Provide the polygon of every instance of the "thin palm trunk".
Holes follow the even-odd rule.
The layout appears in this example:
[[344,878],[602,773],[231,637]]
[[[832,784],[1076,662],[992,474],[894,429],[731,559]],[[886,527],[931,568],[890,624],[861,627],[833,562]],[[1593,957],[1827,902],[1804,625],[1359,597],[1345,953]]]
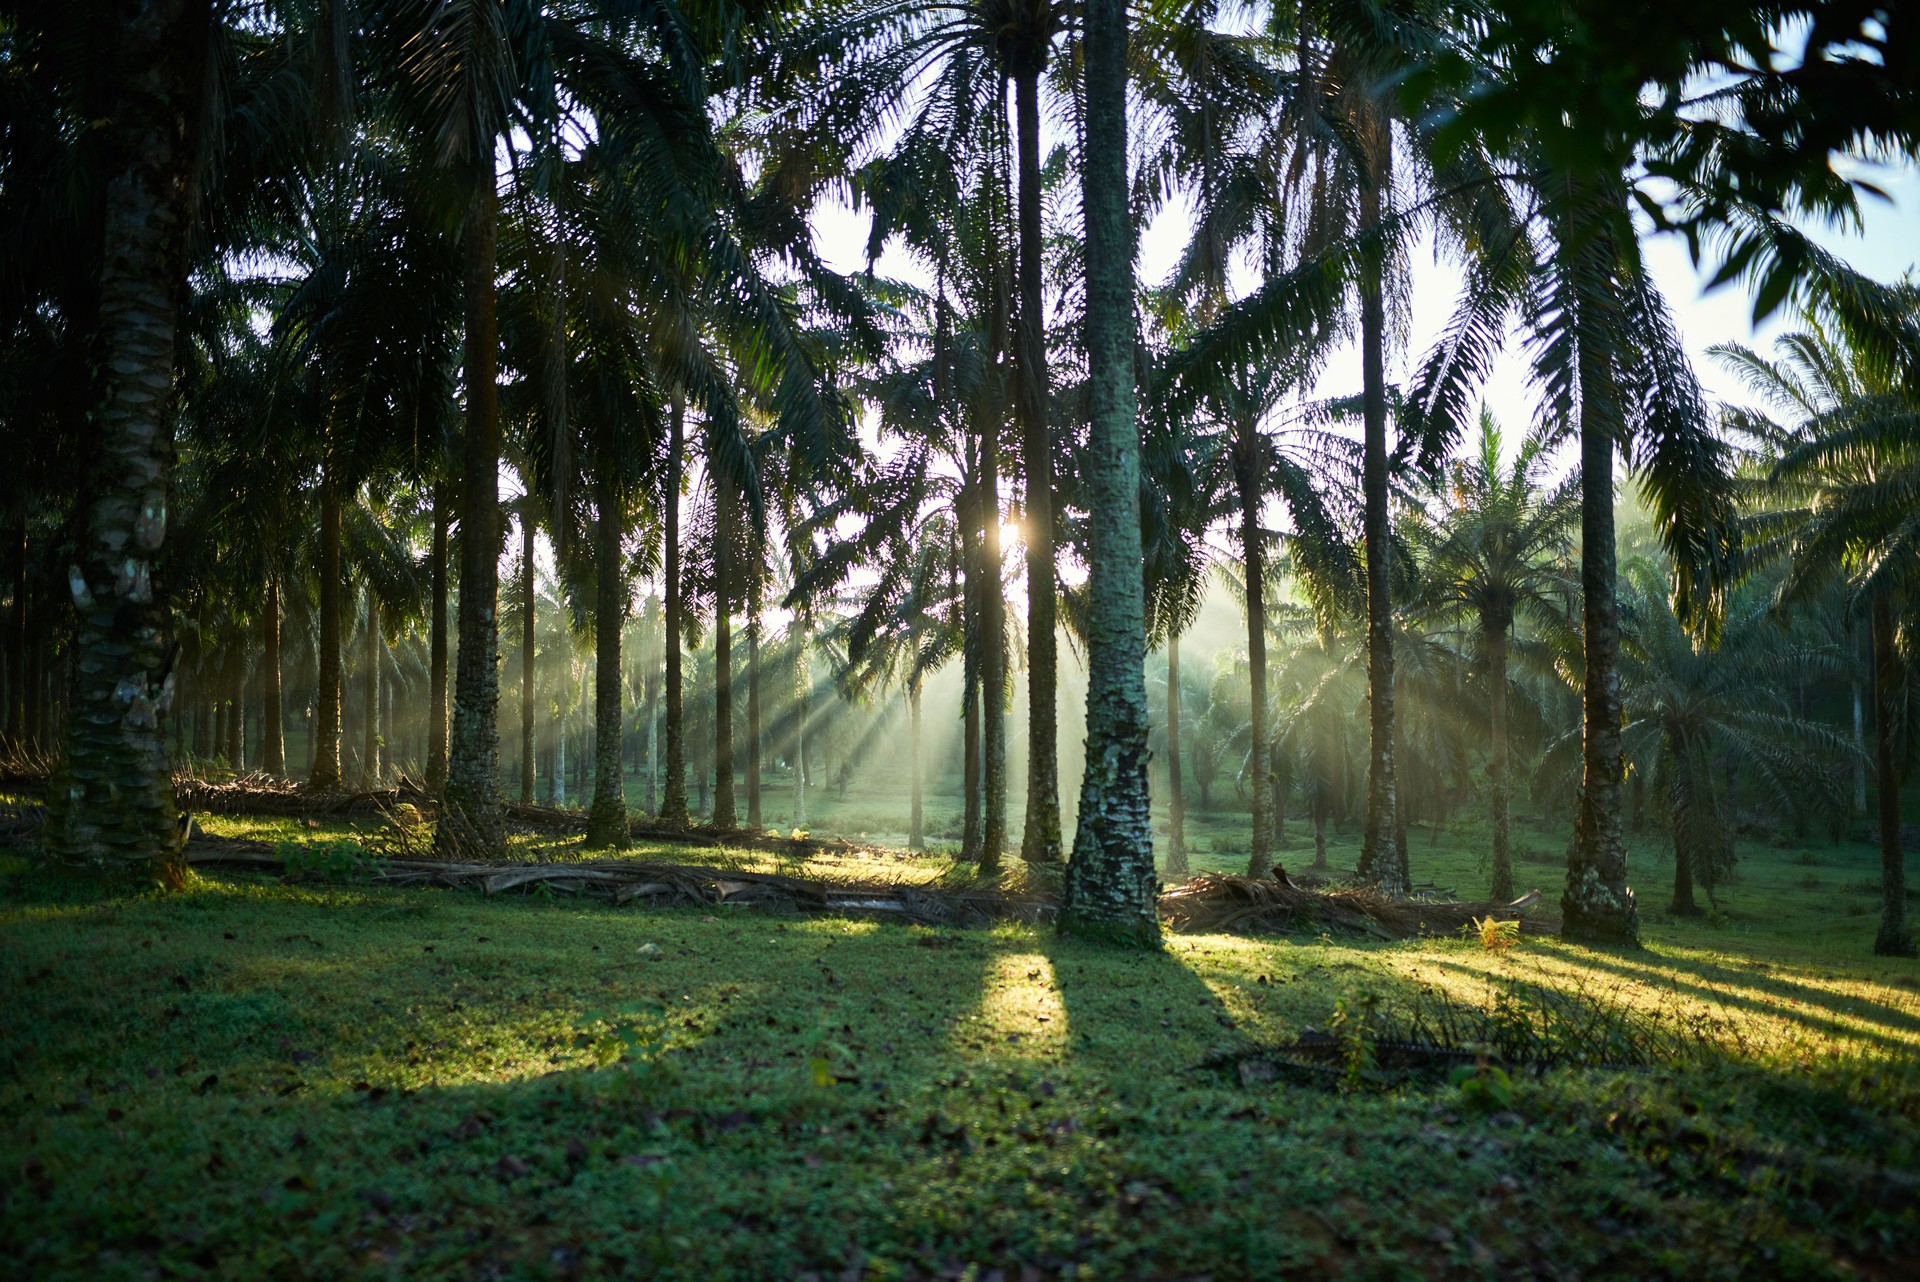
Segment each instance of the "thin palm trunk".
[[[1856,754],[1853,766],[1853,810],[1856,815],[1865,815],[1868,807],[1867,788],[1867,755],[1864,731],[1864,704],[1862,684],[1856,677],[1850,684],[1852,715],[1852,734]],[[1871,669],[1871,641],[1869,640],[1869,669]]]
[[237,657],[231,667],[227,752],[228,762],[235,771],[244,770],[244,661]]
[[1259,442],[1256,421],[1245,415],[1235,429],[1234,470],[1240,505],[1240,528],[1247,600],[1246,614],[1251,701],[1249,768],[1252,782],[1251,817],[1252,825],[1248,876],[1262,878],[1271,873],[1271,822],[1268,810],[1268,738],[1266,730],[1266,616],[1264,592],[1264,553],[1259,517],[1261,499]]
[[1073,849],[1065,880],[1060,922],[1063,931],[1148,943],[1159,940],[1147,771],[1149,722],[1144,680],[1145,618],[1138,499],[1139,433],[1135,403],[1133,230],[1128,203],[1126,95],[1127,15],[1124,0],[1086,0],[1084,23],[1086,137],[1082,169],[1086,236],[1088,375],[1091,428],[1086,474],[1090,520],[1086,764]]
[[433,529],[430,555],[431,579],[429,662],[429,704],[427,712],[427,747],[426,778],[429,791],[437,793],[444,787],[447,769],[448,599],[448,543],[450,519],[450,500],[445,482],[436,478],[433,491]]
[[1166,696],[1169,790],[1169,848],[1166,872],[1171,876],[1184,878],[1189,872],[1185,835],[1185,808],[1181,753],[1181,711],[1179,635],[1170,632],[1167,645],[1167,692]]
[[925,848],[923,804],[923,731],[920,681],[916,677],[910,684],[908,694],[911,748],[910,817],[909,848],[917,850]]
[[795,740],[793,762],[793,824],[796,829],[804,829],[807,824],[806,785],[806,731],[809,712],[809,666],[807,660],[807,632],[803,618],[796,618],[796,657],[795,663],[796,683]]
[[670,408],[667,468],[662,505],[664,545],[664,587],[665,781],[659,817],[663,825],[684,826],[690,822],[686,796],[684,722],[681,645],[683,618],[679,537],[680,519],[679,506],[684,458],[684,404],[676,395]]
[[1510,901],[1514,896],[1510,849],[1507,657],[1508,632],[1506,620],[1488,616],[1482,622],[1489,688],[1490,745],[1488,770],[1492,830],[1490,898],[1495,901]]
[[263,617],[263,767],[270,774],[284,774],[286,768],[283,717],[283,700],[281,658],[281,605],[278,578],[270,575],[266,581]]
[[363,748],[361,771],[363,785],[370,787],[379,780],[380,717],[380,668],[379,659],[380,637],[380,611],[373,589],[370,584],[366,590],[363,689]]
[[1900,791],[1901,777],[1896,737],[1903,721],[1901,659],[1897,649],[1894,605],[1887,592],[1876,593],[1871,605],[1871,635],[1873,663],[1876,741],[1876,783],[1881,861],[1882,920],[1874,945],[1875,955],[1907,957],[1915,956],[1915,942],[1908,928],[1904,852],[1901,839]]
[[[1363,375],[1363,517],[1365,552],[1369,729],[1369,774],[1363,842],[1357,870],[1361,879],[1390,897],[1404,894],[1407,886],[1397,848],[1397,795],[1394,661],[1392,628],[1390,523],[1386,444],[1385,336],[1382,256],[1376,249],[1364,254],[1360,289]],[[1363,233],[1377,233],[1381,217],[1379,185],[1368,179],[1360,184],[1360,220]]]
[[12,556],[13,581],[6,647],[7,715],[5,746],[13,751],[24,751],[27,745],[27,667],[29,564],[28,533],[26,519],[22,514],[9,532],[8,546]]
[[454,710],[444,802],[435,834],[435,853],[444,858],[495,857],[505,848],[498,780],[498,560],[501,548],[498,489],[501,436],[497,390],[498,340],[496,303],[497,197],[490,145],[474,177],[474,194],[465,230],[467,319],[464,356],[467,408],[463,454],[459,639]]
[[763,738],[759,652],[760,628],[760,608],[757,589],[752,595],[748,621],[748,736],[746,770],[748,825],[757,830],[763,828],[762,795],[762,748]]
[[981,525],[981,641],[982,775],[983,811],[980,871],[989,876],[999,872],[1006,843],[1007,826],[1006,745],[1005,712],[1007,672],[1004,589],[1001,577],[1000,511],[998,501],[998,450],[990,425],[982,440]]
[[[1618,602],[1613,479],[1616,404],[1596,320],[1583,315],[1577,356],[1580,398],[1582,537],[1581,572],[1583,604],[1584,664],[1582,767],[1576,835],[1563,896],[1563,937],[1586,942],[1637,943],[1637,916],[1633,897],[1626,883],[1626,855],[1620,827],[1624,769],[1619,659],[1621,633]],[[1586,251],[1604,258],[1608,252],[1604,246]],[[1583,300],[1590,311],[1599,311],[1598,301]]]
[[1053,446],[1049,420],[1043,282],[1038,78],[1041,69],[1037,62],[1017,68],[1014,76],[1018,162],[1019,311],[1016,334],[1017,352],[1016,409],[1022,431],[1028,619],[1029,736],[1027,798],[1021,856],[1027,863],[1055,863],[1062,857],[1057,750],[1056,687],[1057,683],[1055,570],[1052,460]]
[[532,804],[535,798],[536,635],[535,534],[530,504],[523,504],[521,510],[521,627],[520,768],[519,793],[522,804]]
[[627,585],[622,556],[623,532],[619,500],[610,464],[602,458],[595,480],[596,596],[594,696],[594,788],[585,843],[589,848],[625,849],[628,838],[621,751],[622,709],[622,630],[626,621]]
[[965,638],[963,660],[963,825],[961,860],[978,863],[982,850],[981,669],[981,585],[979,541],[974,514],[973,485],[967,486],[962,497],[962,556],[965,572],[963,603]]
[[341,628],[341,507],[334,465],[330,457],[324,461],[320,485],[320,536],[319,561],[316,570],[319,579],[317,688],[310,737],[309,785],[315,789],[337,787],[341,781]]
[[716,486],[716,536],[714,542],[716,613],[714,643],[715,719],[713,825],[723,829],[737,826],[735,798],[731,652],[731,611],[734,570],[733,559],[736,514],[730,485],[722,479]]

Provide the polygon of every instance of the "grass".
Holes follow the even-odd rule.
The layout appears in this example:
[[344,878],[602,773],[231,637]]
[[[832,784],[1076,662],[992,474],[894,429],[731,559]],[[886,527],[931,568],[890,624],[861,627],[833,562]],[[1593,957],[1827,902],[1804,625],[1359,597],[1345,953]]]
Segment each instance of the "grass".
[[[1867,959],[1871,920],[1843,918],[1797,883],[1806,870],[1790,851],[1751,849],[1717,926],[1648,920],[1646,951],[1604,953],[1531,938],[1500,952],[1467,938],[1387,944],[1328,938],[1175,937],[1161,955],[1126,954],[1022,928],[941,933],[862,921],[779,917],[221,876],[169,895],[116,896],[0,855],[0,1173],[0,1255],[18,1276],[800,1277],[1103,1276],[1897,1276],[1920,1248],[1920,995],[1915,964]],[[1434,991],[1471,1006],[1530,984],[1717,1028],[1719,1049],[1642,1072],[1559,1070],[1490,1095],[1480,1079],[1352,1093],[1254,1081],[1200,1066],[1237,1046],[1281,1042],[1357,1008]],[[218,818],[210,829],[280,841],[337,840],[344,828]],[[1428,853],[1415,836],[1416,875],[1471,886],[1458,851]],[[1821,873],[1836,888],[1871,874],[1866,860],[1823,847]],[[757,863],[775,856],[692,847],[651,852],[685,862]],[[887,857],[900,876],[953,876],[947,860]],[[859,858],[820,858],[806,872],[871,877]]]

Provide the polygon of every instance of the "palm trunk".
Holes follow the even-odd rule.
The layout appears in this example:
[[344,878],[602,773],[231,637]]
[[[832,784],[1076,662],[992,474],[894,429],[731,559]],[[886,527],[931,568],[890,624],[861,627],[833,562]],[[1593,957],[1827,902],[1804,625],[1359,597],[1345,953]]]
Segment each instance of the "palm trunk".
[[341,781],[342,681],[341,656],[342,569],[340,496],[333,462],[330,457],[324,461],[320,487],[320,534],[318,622],[319,645],[317,685],[310,737],[309,785],[315,789],[337,787]]
[[1901,840],[1900,803],[1901,770],[1896,736],[1903,719],[1903,692],[1893,604],[1885,590],[1875,595],[1871,607],[1871,621],[1876,737],[1876,783],[1881,863],[1883,918],[1874,945],[1874,955],[1906,957],[1915,956],[1915,942],[1908,929],[1904,853]]
[[1867,754],[1865,749],[1863,695],[1861,683],[1857,679],[1851,683],[1853,742],[1857,753],[1853,767],[1853,812],[1858,815],[1864,815],[1867,811]]
[[1490,899],[1507,903],[1514,898],[1510,845],[1507,659],[1507,623],[1503,618],[1485,618],[1482,623],[1486,654],[1491,736],[1488,770],[1492,834]]
[[734,778],[735,759],[733,734],[731,656],[731,593],[733,585],[733,547],[737,534],[731,488],[724,480],[716,481],[716,536],[714,542],[716,611],[715,630],[715,720],[713,824],[727,830],[737,826]]
[[925,844],[923,804],[923,731],[920,681],[916,677],[909,686],[908,700],[911,746],[910,814],[909,849],[923,849]]
[[1127,15],[1124,0],[1086,0],[1084,26],[1086,136],[1083,175],[1086,240],[1089,383],[1091,431],[1086,472],[1090,535],[1086,765],[1073,850],[1065,881],[1059,924],[1069,932],[1152,943],[1159,939],[1147,770],[1149,725],[1144,680],[1144,598],[1138,501],[1139,433],[1135,404],[1134,241],[1128,202],[1126,95]]
[[8,546],[13,555],[13,585],[6,646],[7,708],[5,747],[14,752],[24,752],[27,744],[27,666],[29,559],[27,519],[22,515],[9,532]]
[[981,582],[979,540],[974,517],[973,487],[970,483],[963,496],[962,539],[965,576],[963,609],[966,617],[963,663],[963,827],[961,860],[978,863],[982,853],[981,666]]
[[1268,811],[1267,775],[1270,769],[1266,723],[1266,674],[1264,575],[1264,555],[1259,518],[1260,499],[1260,444],[1255,420],[1244,416],[1236,428],[1233,463],[1240,506],[1242,550],[1246,582],[1248,654],[1251,695],[1249,770],[1252,777],[1252,826],[1248,876],[1264,879],[1271,873],[1271,820]]
[[793,762],[793,827],[803,830],[807,825],[806,786],[806,730],[809,713],[809,667],[807,659],[807,633],[803,619],[796,618],[797,629],[795,670],[796,686],[795,740]]
[[1170,632],[1167,645],[1167,692],[1166,696],[1169,788],[1169,849],[1166,872],[1173,877],[1185,878],[1190,873],[1185,837],[1185,807],[1181,755],[1181,714],[1179,636]]
[[1021,856],[1028,863],[1056,863],[1062,856],[1058,775],[1056,691],[1057,679],[1052,443],[1049,419],[1042,261],[1042,198],[1039,155],[1040,135],[1037,81],[1042,68],[1038,59],[1016,68],[1014,76],[1018,162],[1019,310],[1016,335],[1017,375],[1015,405],[1022,431],[1028,622],[1029,739],[1027,797]]
[[[1583,766],[1574,843],[1563,900],[1563,937],[1584,942],[1637,943],[1637,917],[1633,896],[1626,883],[1626,855],[1620,827],[1624,769],[1619,662],[1620,639],[1612,469],[1617,428],[1611,375],[1598,344],[1597,322],[1583,315],[1578,365],[1581,422],[1582,580],[1584,623]],[[1610,255],[1605,245],[1584,251],[1604,261]],[[1582,301],[1592,312],[1600,308]]]
[[596,565],[594,787],[586,843],[589,848],[626,849],[628,840],[621,747],[622,715],[622,678],[621,647],[627,600],[627,583],[622,560],[623,524],[611,466],[603,457],[596,474]]
[[497,197],[490,146],[475,178],[474,196],[465,231],[467,321],[464,360],[468,402],[463,453],[459,637],[454,708],[444,802],[435,834],[435,855],[447,859],[497,857],[505,847],[498,782],[498,560],[502,546],[497,480],[501,442],[497,388],[498,338],[496,304]]
[[978,513],[981,524],[981,646],[982,772],[983,814],[980,871],[989,877],[999,871],[1006,843],[1006,748],[1005,709],[1007,672],[1004,587],[1001,578],[1000,510],[998,500],[998,451],[990,418],[982,437],[981,501]]
[[1272,819],[1274,849],[1285,848],[1285,822],[1284,805],[1290,776],[1283,772],[1278,742],[1274,740],[1269,743],[1268,764],[1270,781],[1270,811]]
[[681,641],[683,628],[679,536],[679,506],[684,458],[684,404],[676,395],[670,408],[667,471],[662,506],[664,542],[665,715],[666,719],[665,780],[659,820],[669,826],[685,826],[690,822],[686,793]]
[[536,630],[535,533],[530,504],[523,504],[520,515],[521,529],[521,625],[520,772],[520,801],[525,804],[532,804],[535,794]]
[[760,610],[757,590],[753,593],[748,620],[748,737],[746,771],[748,825],[755,830],[763,829],[762,798],[762,719],[759,653],[760,625]]
[[364,750],[362,760],[362,783],[370,788],[379,780],[380,723],[379,714],[380,701],[379,670],[380,625],[379,607],[370,585],[367,589],[365,619],[366,629],[363,686],[364,710]]
[[[1360,294],[1362,331],[1364,440],[1363,481],[1368,665],[1369,751],[1368,789],[1362,849],[1357,870],[1361,879],[1388,896],[1404,895],[1407,886],[1397,848],[1397,797],[1394,664],[1392,626],[1389,494],[1386,447],[1386,400],[1384,366],[1383,252],[1376,247],[1363,254]],[[1379,186],[1371,180],[1360,183],[1360,216],[1363,233],[1377,233],[1381,215]]]
[[1315,855],[1313,866],[1314,870],[1325,870],[1328,866],[1326,838],[1329,808],[1320,789],[1316,788],[1311,808],[1314,831]]
[[266,583],[263,617],[263,767],[269,774],[282,775],[286,770],[283,713],[284,704],[281,663],[281,604],[277,577],[269,575]]
[[449,499],[444,481],[436,479],[433,491],[433,529],[430,555],[431,579],[429,662],[429,706],[427,712],[427,745],[426,780],[429,791],[439,793],[446,781],[448,647],[447,643]]
[[184,876],[164,724],[174,699],[172,621],[161,569],[169,517],[176,310],[186,280],[188,231],[199,184],[192,181],[211,5],[205,0],[133,0],[112,10],[117,20],[99,34],[106,41],[113,106],[102,119],[96,144],[104,204],[94,396],[80,508],[86,518],[70,578],[74,608],[70,697],[62,760],[49,789],[45,848],[56,859],[101,871],[130,872],[176,886]]
[[554,745],[550,786],[550,803],[555,806],[565,806],[568,796],[567,763],[567,727],[571,686],[570,675],[563,674],[557,684],[556,718],[554,724]]

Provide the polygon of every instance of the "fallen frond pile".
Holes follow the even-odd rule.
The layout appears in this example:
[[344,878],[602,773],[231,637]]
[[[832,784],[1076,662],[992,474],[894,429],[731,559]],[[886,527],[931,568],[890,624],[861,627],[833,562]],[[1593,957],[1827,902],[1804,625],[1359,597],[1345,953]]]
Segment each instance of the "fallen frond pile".
[[1421,934],[1453,934],[1483,918],[1518,922],[1520,930],[1538,935],[1558,932],[1558,918],[1530,910],[1541,900],[1538,890],[1510,904],[1390,899],[1364,887],[1310,889],[1293,883],[1281,869],[1271,879],[1206,873],[1162,893],[1159,900],[1162,922],[1178,930],[1264,933],[1327,928],[1363,932],[1385,939],[1399,939]]

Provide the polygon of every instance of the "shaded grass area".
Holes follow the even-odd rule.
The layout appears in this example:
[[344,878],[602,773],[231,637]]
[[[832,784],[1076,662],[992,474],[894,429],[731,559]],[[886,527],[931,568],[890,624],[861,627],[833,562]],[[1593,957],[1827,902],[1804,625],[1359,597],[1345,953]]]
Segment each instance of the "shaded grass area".
[[[1650,950],[1619,955],[1530,940],[1499,956],[1463,939],[1383,944],[1316,938],[1177,937],[1161,955],[1119,953],[1023,928],[944,933],[869,922],[690,910],[645,911],[548,898],[205,877],[177,895],[119,897],[0,862],[0,977],[11,1002],[0,1039],[0,1256],[23,1276],[573,1276],[617,1271],[687,1277],[933,1277],[952,1265],[1112,1277],[1430,1276],[1435,1274],[1900,1276],[1920,1246],[1912,1173],[1920,1156],[1920,1001],[1912,962],[1799,964],[1722,932],[1714,949],[1655,930]],[[1644,1072],[1565,1071],[1515,1080],[1510,1099],[1440,1084],[1349,1094],[1242,1080],[1200,1065],[1226,1048],[1287,1039],[1368,1002],[1436,991],[1469,1005],[1528,983],[1720,1027],[1723,1051]],[[661,852],[684,863],[746,856],[689,846]],[[301,825],[287,841],[336,837]]]

